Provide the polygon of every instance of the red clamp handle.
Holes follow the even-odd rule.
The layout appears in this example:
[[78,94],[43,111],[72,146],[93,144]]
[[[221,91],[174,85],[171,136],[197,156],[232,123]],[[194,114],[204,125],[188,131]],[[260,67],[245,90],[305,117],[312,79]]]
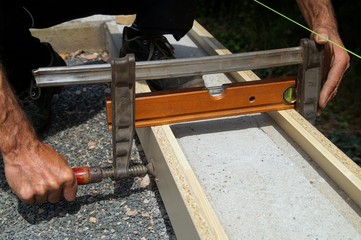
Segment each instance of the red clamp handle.
[[73,168],[73,171],[75,175],[78,185],[84,185],[92,183],[101,182],[103,177],[102,175],[102,171],[100,167],[93,167],[84,166],[80,167],[77,167]]

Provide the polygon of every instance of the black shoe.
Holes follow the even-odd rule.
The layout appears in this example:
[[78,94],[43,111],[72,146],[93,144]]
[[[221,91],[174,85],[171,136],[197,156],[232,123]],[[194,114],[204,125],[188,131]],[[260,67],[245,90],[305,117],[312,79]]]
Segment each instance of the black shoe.
[[[134,53],[136,62],[137,61],[164,60],[169,59],[175,59],[174,48],[168,41],[165,36],[149,37],[141,36],[137,36],[130,38],[128,32],[130,28],[128,27],[124,27],[123,34],[122,43],[122,47],[120,51],[120,57],[124,57],[129,53]],[[153,80],[147,82],[152,90],[159,90],[174,89],[194,87],[204,87],[204,82],[202,78],[197,76],[198,77],[188,77],[176,78],[160,80]]]
[[[18,97],[20,101],[20,105],[27,116],[30,122],[38,134],[49,128],[51,121],[51,113],[52,115],[51,107],[52,99],[54,94],[60,92],[59,87],[46,87],[40,88],[36,86],[35,79],[31,79],[30,87],[21,93]],[[53,50],[52,46],[48,43],[42,43],[47,46],[51,55],[51,61],[47,67],[58,66],[66,66],[65,61]]]

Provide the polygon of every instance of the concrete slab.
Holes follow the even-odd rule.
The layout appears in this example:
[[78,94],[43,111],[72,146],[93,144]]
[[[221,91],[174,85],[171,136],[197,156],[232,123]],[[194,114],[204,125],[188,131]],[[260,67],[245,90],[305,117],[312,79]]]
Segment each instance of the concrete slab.
[[221,222],[231,239],[361,239],[361,224],[360,211],[354,209],[353,203],[347,203],[347,199],[317,166],[295,146],[292,145],[292,141],[284,137],[279,129],[275,130],[274,122],[265,114],[215,120],[173,125],[172,129],[194,171],[202,185]]

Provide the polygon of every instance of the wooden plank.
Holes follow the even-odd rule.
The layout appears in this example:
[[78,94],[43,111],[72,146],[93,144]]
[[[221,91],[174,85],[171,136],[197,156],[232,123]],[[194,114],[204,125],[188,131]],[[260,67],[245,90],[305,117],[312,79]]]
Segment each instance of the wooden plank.
[[[286,78],[268,79],[262,80],[255,82],[249,82],[225,84],[220,88],[216,88],[221,91],[212,95],[209,90],[202,87],[197,88],[179,89],[149,93],[137,94],[135,100],[135,128],[199,120],[255,113],[289,109],[293,109],[295,105],[285,102],[284,97],[286,90],[295,88],[295,77],[284,77]],[[112,113],[111,100],[107,98],[107,116],[109,128],[111,128]]]
[[[359,166],[348,157],[331,142],[311,124],[308,122],[294,110],[287,110],[269,113],[278,125],[282,127],[291,138],[316,162],[355,203],[361,207],[361,170]],[[189,34],[192,39],[200,44],[208,54],[213,55],[217,54],[219,55],[230,54],[232,53],[220,43],[205,29],[197,22],[195,21],[192,29]],[[233,72],[231,75],[235,81],[251,81],[260,79],[252,71]]]
[[131,25],[134,21],[136,17],[136,15],[134,14],[132,15],[118,15],[115,17],[115,21],[117,24],[126,25]]
[[[229,239],[226,234],[208,200],[202,188],[172,132],[168,124],[163,126],[139,128],[136,129],[137,134],[147,158],[154,166],[154,174],[156,178],[156,182],[177,238],[187,240],[192,239]],[[148,85],[144,82],[136,82],[136,92],[150,92]]]

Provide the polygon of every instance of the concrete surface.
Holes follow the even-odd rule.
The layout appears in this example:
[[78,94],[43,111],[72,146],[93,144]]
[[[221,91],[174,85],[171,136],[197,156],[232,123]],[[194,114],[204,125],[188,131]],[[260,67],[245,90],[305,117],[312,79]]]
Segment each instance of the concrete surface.
[[230,239],[361,239],[361,223],[360,212],[337,188],[308,157],[304,155],[297,147],[292,145],[292,141],[284,137],[279,130],[274,130],[274,123],[265,113],[256,115],[173,125],[172,128],[193,170],[204,188],[206,193]]

